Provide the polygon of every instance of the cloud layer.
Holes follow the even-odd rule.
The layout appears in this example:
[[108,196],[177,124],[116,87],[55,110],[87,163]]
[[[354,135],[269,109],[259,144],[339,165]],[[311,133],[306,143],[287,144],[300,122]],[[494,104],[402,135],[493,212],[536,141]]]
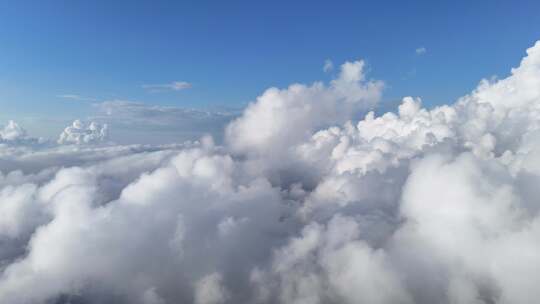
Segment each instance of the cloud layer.
[[[112,129],[122,131],[128,131],[145,135],[148,138],[142,138],[136,143],[141,143],[141,141],[151,142],[154,140],[148,140],[155,137],[157,142],[163,142],[163,138],[172,138],[169,140],[180,141],[198,138],[207,134],[211,134],[221,141],[224,126],[240,114],[238,110],[205,110],[165,106],[150,105],[138,102],[119,100],[112,100],[94,104],[97,114],[89,118],[91,120],[109,125]],[[115,141],[122,141],[123,138],[115,136]],[[170,136],[164,136],[164,133],[170,133]]]
[[[482,81],[476,89],[453,104],[425,110],[419,98],[405,97],[396,112],[377,116],[369,110],[378,104],[384,83],[366,78],[363,61],[345,62],[337,78],[329,83],[295,84],[285,89],[269,88],[225,129],[225,143],[217,146],[211,136],[183,145],[155,146],[92,146],[88,145],[48,146],[1,145],[0,166],[0,302],[17,304],[36,303],[190,303],[207,304],[230,303],[535,303],[540,296],[540,206],[538,202],[540,173],[540,45],[539,41],[507,78],[495,81]],[[11,122],[0,134],[3,142],[27,136]],[[101,128],[76,125],[67,134],[101,134]],[[358,114],[368,112],[358,121]]]

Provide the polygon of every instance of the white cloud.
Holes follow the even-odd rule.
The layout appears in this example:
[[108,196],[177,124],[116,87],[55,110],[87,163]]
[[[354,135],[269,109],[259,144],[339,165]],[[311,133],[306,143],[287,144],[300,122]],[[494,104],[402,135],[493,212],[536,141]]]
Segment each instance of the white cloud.
[[[382,83],[365,79],[362,60],[343,64],[339,76],[328,84],[293,85],[286,89],[268,89],[228,126],[225,146],[216,145],[209,136],[190,144],[169,146],[30,146],[15,144],[0,144],[0,213],[9,215],[0,218],[0,302],[11,304],[85,302],[152,304],[175,303],[520,303],[534,303],[540,296],[536,283],[540,280],[540,208],[538,202],[540,173],[540,41],[506,79],[481,82],[477,89],[452,104],[426,109],[419,98],[405,97],[395,113],[376,114],[370,111],[358,120],[348,113],[366,111],[380,98]],[[146,117],[163,111],[129,103],[111,109],[129,117]]]
[[0,140],[7,141],[15,141],[15,140],[27,137],[27,133],[26,130],[21,127],[16,123],[12,120],[11,119],[5,127],[1,130],[0,131]]
[[220,273],[213,273],[206,276],[200,280],[196,283],[195,292],[195,304],[216,304],[225,303],[228,298],[228,292],[222,285],[222,281],[223,279]]
[[365,62],[361,61],[345,62],[341,67],[339,76],[328,85],[318,82],[308,86],[301,84],[294,84],[285,89],[271,88],[267,90],[246,108],[243,115],[227,126],[226,133],[228,143],[233,150],[261,154],[274,153],[305,139],[316,129],[330,125],[342,123],[351,118],[360,111],[373,107],[380,99],[383,83],[379,81],[366,81],[364,73]]
[[192,84],[184,81],[174,81],[174,82],[163,84],[146,84],[142,86],[143,88],[148,90],[152,92],[169,91],[179,91],[187,89],[192,88]]
[[62,94],[60,95],[55,96],[59,98],[74,100],[77,101],[97,101],[97,99],[89,97],[87,97],[75,94]]
[[58,139],[58,144],[93,144],[103,142],[107,140],[108,136],[108,126],[105,124],[101,126],[98,123],[94,122],[85,123],[79,120],[75,120],[70,126],[66,127],[60,135]]
[[418,55],[422,55],[426,53],[427,51],[428,50],[424,47],[420,47],[416,49],[415,52]]
[[0,128],[0,144],[7,145],[15,146],[26,145],[42,145],[47,143],[47,140],[43,138],[34,138],[28,135],[27,131],[13,120],[9,120],[7,124],[2,128]]

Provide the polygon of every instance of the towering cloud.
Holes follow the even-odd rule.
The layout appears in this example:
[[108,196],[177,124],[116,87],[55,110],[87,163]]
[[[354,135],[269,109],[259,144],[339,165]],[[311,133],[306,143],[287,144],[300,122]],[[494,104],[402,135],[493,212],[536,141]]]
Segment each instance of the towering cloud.
[[[419,98],[405,97],[396,112],[377,116],[369,111],[380,99],[383,83],[365,80],[363,61],[344,63],[338,78],[327,84],[293,85],[286,89],[270,88],[245,109],[244,113],[226,127],[226,144],[218,147],[210,136],[186,145],[158,146],[1,146],[0,209],[0,303],[44,303],[382,303],[535,303],[540,296],[540,219],[539,191],[540,171],[540,42],[536,44],[509,77],[496,81],[482,81],[476,90],[452,104],[426,109]],[[76,123],[62,134],[65,142],[85,143],[100,139],[104,128]]]
[[353,117],[361,111],[371,108],[379,101],[384,83],[377,81],[366,81],[364,73],[365,63],[361,61],[343,63],[338,79],[332,81],[329,86],[319,82],[310,86],[295,84],[284,90],[273,88],[268,89],[253,103],[249,105],[242,116],[227,126],[226,133],[228,143],[232,150],[238,152],[251,152],[259,154],[271,153],[288,147],[308,138],[312,132],[322,127],[341,123]]
[[16,123],[12,120],[11,119],[5,127],[1,130],[0,131],[0,139],[4,141],[13,141],[19,139],[24,138],[27,136],[27,132]]
[[0,145],[4,146],[4,149],[7,149],[7,145],[12,148],[16,146],[29,146],[42,145],[48,142],[43,138],[36,138],[29,136],[27,131],[13,120],[10,120],[4,127],[0,127]]
[[75,120],[71,126],[66,127],[59,137],[58,142],[60,144],[90,144],[102,142],[106,140],[108,136],[108,128],[106,124],[101,126],[95,122],[85,123],[79,120]]

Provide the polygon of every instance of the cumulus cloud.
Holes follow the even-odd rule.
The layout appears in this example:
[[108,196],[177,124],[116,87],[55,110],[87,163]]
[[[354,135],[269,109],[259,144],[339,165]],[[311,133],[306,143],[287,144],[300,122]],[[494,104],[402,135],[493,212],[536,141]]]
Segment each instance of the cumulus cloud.
[[506,79],[483,81],[475,90],[452,104],[426,109],[419,98],[405,97],[396,111],[377,115],[371,111],[381,96],[383,83],[366,79],[363,61],[343,63],[338,77],[327,84],[293,85],[285,89],[270,88],[248,106],[244,112],[226,127],[226,143],[217,146],[211,136],[185,145],[159,146],[65,146],[43,147],[8,145],[0,146],[0,213],[9,215],[0,217],[0,303],[46,303],[410,303],[534,303],[540,296],[536,283],[540,280],[540,207],[538,203],[540,170],[540,49],[539,41]]
[[29,136],[27,131],[13,120],[9,120],[7,124],[2,128],[0,128],[0,145],[7,145],[11,146],[24,145],[35,145],[44,144],[48,141],[43,138],[36,138]]
[[100,126],[98,123],[94,122],[85,123],[79,120],[75,120],[70,126],[66,127],[60,135],[58,139],[58,144],[93,144],[103,142],[107,140],[108,136],[108,126],[105,124]]
[[143,88],[148,90],[152,92],[169,91],[179,91],[191,88],[192,84],[188,82],[182,81],[174,81],[174,82],[162,84],[148,84],[142,85]]
[[4,127],[0,132],[0,139],[4,141],[13,141],[27,137],[27,133],[26,130],[21,127],[16,123],[12,120],[10,120]]
[[309,137],[312,132],[319,128],[341,123],[353,117],[361,111],[374,106],[379,101],[382,91],[383,85],[381,81],[367,81],[364,72],[365,64],[362,60],[343,63],[338,77],[328,85],[318,82],[308,86],[301,84],[294,84],[285,89],[271,88],[267,90],[246,108],[243,115],[227,126],[226,133],[228,144],[234,150],[240,152],[251,152],[261,154],[272,153],[295,144]]

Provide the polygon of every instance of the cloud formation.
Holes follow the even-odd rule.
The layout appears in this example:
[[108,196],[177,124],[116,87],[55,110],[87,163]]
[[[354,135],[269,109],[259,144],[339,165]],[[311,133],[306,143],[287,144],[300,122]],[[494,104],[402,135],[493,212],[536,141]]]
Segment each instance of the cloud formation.
[[98,123],[94,122],[85,123],[79,120],[75,120],[70,126],[66,127],[60,135],[58,139],[58,144],[92,144],[106,141],[108,137],[108,126],[105,124],[100,126]]
[[182,124],[196,124],[198,120],[200,123],[207,122],[211,122],[215,120],[226,120],[237,115],[236,112],[228,111],[208,111],[186,108],[149,105],[143,103],[123,100],[112,100],[94,104],[99,113],[95,118],[105,120],[108,118],[117,120],[123,124],[139,124],[159,126],[172,126],[177,127]]
[[10,120],[7,124],[1,131],[0,129],[0,140],[5,141],[13,141],[27,137],[27,133],[26,130],[21,127],[16,123],[12,120]]
[[51,147],[1,146],[0,203],[0,219],[0,302],[17,304],[38,303],[315,303],[534,303],[540,296],[540,207],[538,203],[540,170],[540,49],[539,41],[506,79],[481,82],[476,89],[453,104],[426,109],[419,98],[405,97],[395,113],[376,114],[370,111],[382,94],[383,82],[366,79],[362,60],[344,63],[337,78],[330,82],[268,89],[227,126],[225,145],[218,145],[208,136],[190,144],[167,146],[57,146]]
[[282,150],[308,138],[313,132],[320,128],[343,122],[353,117],[361,111],[371,108],[379,101],[384,86],[382,81],[367,81],[364,74],[365,62],[361,61],[347,62],[341,65],[339,76],[327,85],[317,82],[309,86],[301,84],[294,84],[285,89],[272,88],[268,89],[252,103],[248,105],[243,115],[227,126],[226,136],[229,145],[234,151],[262,154],[272,153],[278,150]]
[[152,92],[169,91],[179,91],[187,89],[192,88],[192,84],[184,81],[174,81],[174,82],[162,84],[148,84],[142,85],[143,88],[148,90]]
[[82,96],[77,94],[60,94],[62,95],[57,95],[57,97],[65,99],[68,99],[78,101],[97,101],[97,99],[89,97]]
[[0,128],[0,145],[7,145],[11,146],[16,145],[25,145],[44,144],[47,140],[43,138],[34,138],[29,136],[27,131],[13,120],[11,120],[2,128]]

